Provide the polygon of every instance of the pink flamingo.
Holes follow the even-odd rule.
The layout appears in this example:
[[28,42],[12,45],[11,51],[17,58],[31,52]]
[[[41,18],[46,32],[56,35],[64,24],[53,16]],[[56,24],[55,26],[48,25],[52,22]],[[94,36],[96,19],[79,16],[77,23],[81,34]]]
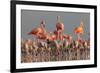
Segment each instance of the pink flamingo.
[[74,29],[74,33],[77,34],[78,40],[80,41],[81,40],[80,35],[84,34],[84,29],[83,22],[81,22],[79,27],[77,27]]
[[57,30],[53,33],[57,35],[57,39],[59,39],[63,36],[61,36],[64,30],[64,25],[60,20],[60,16],[57,16],[57,20],[56,29]]

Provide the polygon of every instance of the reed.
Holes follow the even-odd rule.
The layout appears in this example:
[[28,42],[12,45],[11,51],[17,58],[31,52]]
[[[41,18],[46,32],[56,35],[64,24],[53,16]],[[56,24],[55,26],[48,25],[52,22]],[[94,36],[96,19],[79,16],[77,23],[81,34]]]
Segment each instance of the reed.
[[90,59],[90,48],[89,41],[84,41],[81,43],[78,42],[74,40],[73,40],[69,45],[67,41],[61,41],[59,45],[57,42],[58,41],[54,41],[47,43],[48,42],[43,42],[41,41],[37,43],[37,42],[30,40],[23,40],[25,41],[21,41],[21,62],[24,63],[30,62],[28,63],[35,62],[43,62],[58,61],[64,61],[79,60],[86,60]]

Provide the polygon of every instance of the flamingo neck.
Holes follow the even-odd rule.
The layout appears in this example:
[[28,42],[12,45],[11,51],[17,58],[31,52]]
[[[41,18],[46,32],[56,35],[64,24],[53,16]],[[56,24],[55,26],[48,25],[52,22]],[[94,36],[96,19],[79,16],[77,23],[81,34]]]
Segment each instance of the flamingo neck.
[[57,21],[59,24],[60,20],[60,16],[57,16]]
[[80,27],[83,27],[84,26],[82,21],[80,24]]
[[42,20],[40,26],[42,29],[44,34],[46,34],[45,23],[46,22]]

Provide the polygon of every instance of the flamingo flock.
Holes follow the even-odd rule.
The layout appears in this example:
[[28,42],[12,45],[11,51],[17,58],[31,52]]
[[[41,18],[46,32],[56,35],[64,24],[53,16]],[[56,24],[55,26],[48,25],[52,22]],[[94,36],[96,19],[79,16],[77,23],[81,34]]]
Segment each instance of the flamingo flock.
[[47,31],[45,26],[46,26],[45,20],[42,20],[39,25],[31,30],[28,34],[29,35],[31,35],[36,38],[35,39],[34,41],[29,39],[30,40],[25,40],[21,42],[21,50],[22,54],[21,61],[25,63],[28,62],[42,62],[53,61],[57,61],[74,60],[83,60],[90,59],[90,41],[88,40],[84,40],[80,37],[84,34],[84,25],[82,21],[81,20],[80,25],[74,28],[73,31],[74,34],[77,35],[77,40],[73,40],[73,37],[70,35],[64,33],[64,25],[61,21],[61,20],[60,16],[57,16],[57,22],[55,26],[55,28],[53,32],[49,31]]
[[[48,32],[45,27],[45,22],[46,21],[42,20],[39,26],[35,28],[32,28],[34,29],[27,34],[35,36],[37,39],[44,40],[50,40],[48,41],[61,40],[62,41],[66,39],[69,43],[70,41],[71,43],[72,37],[73,36],[62,33],[64,32],[64,24],[61,22],[60,17],[61,16],[57,16],[56,30],[55,28],[54,32]],[[78,37],[77,40],[80,41],[81,41],[81,40],[80,36],[84,34],[84,26],[82,21],[80,24],[80,26],[76,27],[75,26],[74,32],[77,36]]]

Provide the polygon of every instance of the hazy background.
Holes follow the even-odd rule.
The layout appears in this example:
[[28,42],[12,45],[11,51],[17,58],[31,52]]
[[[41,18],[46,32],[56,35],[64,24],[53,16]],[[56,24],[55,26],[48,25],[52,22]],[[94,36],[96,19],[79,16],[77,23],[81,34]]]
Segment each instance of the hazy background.
[[85,29],[85,33],[87,34],[83,34],[85,35],[81,37],[84,39],[88,39],[89,37],[88,33],[90,32],[90,14],[88,13],[80,13],[76,12],[78,13],[72,12],[62,12],[48,11],[44,11],[30,10],[21,10],[21,38],[24,39],[33,39],[33,38],[32,36],[27,34],[28,33],[34,28],[38,26],[40,24],[41,20],[45,20],[46,22],[46,30],[49,31],[53,32],[56,28],[55,25],[56,27],[57,20],[57,16],[60,16],[61,17],[61,21],[64,25],[65,26],[64,29],[65,27],[64,33],[67,34],[72,35],[73,39],[76,39],[77,37],[73,32],[74,28],[79,26],[80,22],[83,21]]

